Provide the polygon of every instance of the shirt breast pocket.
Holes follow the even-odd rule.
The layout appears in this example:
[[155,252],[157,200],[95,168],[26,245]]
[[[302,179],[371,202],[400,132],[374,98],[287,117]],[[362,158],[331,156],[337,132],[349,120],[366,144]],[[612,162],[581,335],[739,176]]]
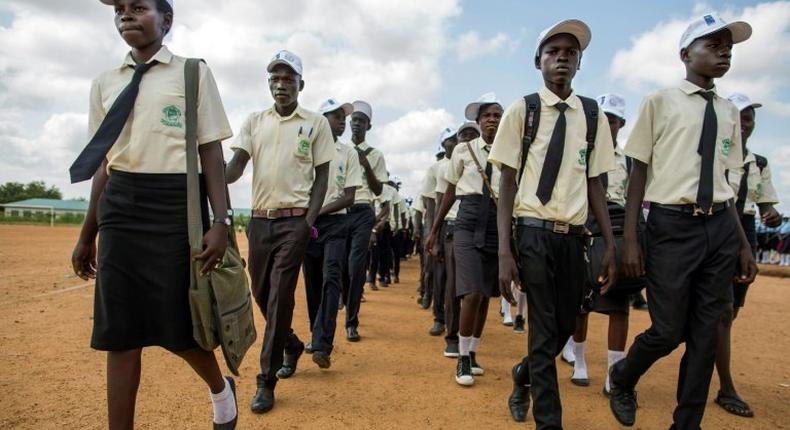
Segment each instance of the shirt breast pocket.
[[152,103],[153,107],[147,114],[150,115],[151,129],[156,132],[169,137],[182,140],[185,139],[186,126],[185,109],[185,101],[183,96],[162,95],[157,98],[156,103]]
[[302,134],[298,134],[295,139],[295,145],[293,153],[297,160],[302,163],[312,163],[312,146],[313,144],[311,136],[306,135]]
[[726,165],[732,151],[734,150],[733,132],[735,125],[729,118],[724,118],[720,115],[717,119],[718,121],[716,145],[716,155],[717,159]]

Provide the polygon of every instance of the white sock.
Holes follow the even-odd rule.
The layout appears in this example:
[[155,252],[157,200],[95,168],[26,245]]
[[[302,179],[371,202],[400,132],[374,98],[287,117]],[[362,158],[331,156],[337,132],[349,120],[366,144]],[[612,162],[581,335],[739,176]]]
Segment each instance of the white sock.
[[572,337],[570,337],[566,343],[563,349],[562,354],[565,358],[566,360],[571,362],[574,361],[574,353],[573,348],[574,342]]
[[585,359],[586,341],[578,343],[574,341],[573,347],[574,357],[575,358],[574,365],[574,369],[573,378],[578,379],[587,379],[588,377],[586,364]]
[[477,352],[478,346],[480,341],[480,337],[471,337],[469,345],[469,351],[472,352]]
[[503,298],[501,301],[501,309],[504,315],[503,316],[503,323],[510,323],[514,320],[512,320],[511,308],[510,303],[509,303]]
[[470,351],[470,345],[472,338],[471,336],[463,336],[459,335],[459,354],[462,356],[468,356]]
[[225,383],[225,387],[222,392],[215,394],[209,391],[212,402],[214,418],[213,422],[217,424],[224,424],[233,420],[237,415],[236,403],[229,383],[227,379],[223,378]]
[[626,352],[622,351],[608,350],[608,360],[607,375],[605,383],[605,388],[608,392],[610,390],[609,369],[616,363],[625,358]]

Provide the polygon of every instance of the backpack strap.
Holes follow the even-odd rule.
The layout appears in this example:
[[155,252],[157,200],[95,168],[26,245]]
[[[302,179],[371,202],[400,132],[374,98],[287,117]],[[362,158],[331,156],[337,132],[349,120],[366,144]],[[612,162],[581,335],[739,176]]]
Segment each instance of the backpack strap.
[[589,160],[591,153],[594,148],[598,129],[598,123],[599,107],[597,101],[588,97],[578,96],[582,103],[587,125],[587,132],[586,136],[587,146],[587,150],[585,156],[585,165],[588,170],[589,168]]
[[363,153],[366,157],[372,152],[374,148],[373,147],[369,147],[369,148],[363,151]]
[[536,136],[539,124],[541,103],[538,92],[524,96],[526,108],[524,132],[522,140],[522,153],[520,166],[516,183],[517,187],[520,185],[521,179],[526,168],[526,162],[530,147]]
[[761,173],[768,166],[768,162],[767,158],[757,154],[755,154],[756,164],[759,168]]

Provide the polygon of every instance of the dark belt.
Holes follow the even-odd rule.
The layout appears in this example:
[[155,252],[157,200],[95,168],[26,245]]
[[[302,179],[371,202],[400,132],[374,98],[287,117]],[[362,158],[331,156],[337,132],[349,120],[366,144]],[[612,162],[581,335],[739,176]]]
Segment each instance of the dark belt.
[[452,227],[455,225],[456,221],[457,220],[443,220],[443,224],[446,226]]
[[694,216],[701,216],[712,215],[728,208],[730,205],[729,201],[726,202],[714,203],[709,211],[706,214],[697,204],[667,204],[651,203],[651,208],[658,208]]
[[516,217],[516,225],[535,228],[538,228],[559,234],[572,235],[583,235],[585,230],[585,225],[572,225],[567,223],[550,221],[540,219],[531,217]]
[[358,204],[353,204],[349,209],[349,213],[355,213],[370,210],[372,210],[372,204],[368,203],[360,203]]
[[286,208],[282,209],[274,209],[252,210],[252,218],[273,219],[279,219],[284,218],[304,216],[307,212],[307,208]]

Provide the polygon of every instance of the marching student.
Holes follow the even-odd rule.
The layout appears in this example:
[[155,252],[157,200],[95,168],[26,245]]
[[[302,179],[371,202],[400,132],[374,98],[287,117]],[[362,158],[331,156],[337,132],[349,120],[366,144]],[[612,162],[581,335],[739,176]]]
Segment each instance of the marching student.
[[[736,93],[727,97],[739,110],[744,162],[742,170],[728,170],[728,181],[736,197],[735,204],[744,231],[754,254],[758,248],[755,227],[755,204],[760,209],[761,222],[770,227],[775,227],[781,225],[781,217],[773,205],[779,203],[772,181],[767,159],[748,150],[747,146],[748,140],[754,130],[756,109],[763,105],[754,103],[744,94]],[[716,354],[716,366],[721,386],[714,401],[725,410],[735,415],[746,417],[753,417],[754,413],[748,404],[737,394],[730,370],[731,326],[745,302],[745,298],[749,284],[732,282],[733,304],[724,313],[719,324],[719,336]]]
[[[625,358],[610,369],[610,407],[616,419],[625,426],[634,425],[637,406],[634,389],[640,378],[657,360],[669,354],[682,342],[686,343],[679,371],[676,406],[673,416],[673,429],[699,429],[704,413],[716,353],[718,325],[732,299],[732,284],[738,265],[737,282],[751,283],[758,270],[732,201],[734,194],[725,177],[725,169],[739,169],[744,166],[738,108],[715,93],[714,79],[723,76],[730,68],[732,45],[749,39],[752,28],[745,22],[726,23],[713,13],[692,21],[681,37],[679,51],[686,70],[686,78],[676,87],[656,91],[644,98],[624,153],[635,160],[629,182],[624,237],[623,263],[625,275],[631,278],[646,273],[651,326],[636,338]],[[645,232],[646,252],[643,257],[637,237],[638,216],[643,200],[651,203]]]
[[257,390],[251,404],[252,412],[267,413],[274,405],[274,390],[279,377],[288,377],[295,371],[297,362],[303,351],[304,345],[290,329],[293,315],[295,288],[313,226],[319,214],[326,195],[329,166],[336,153],[332,132],[326,117],[299,106],[298,97],[305,85],[301,59],[292,52],[283,50],[274,55],[267,67],[269,88],[275,104],[268,109],[250,114],[242,125],[238,138],[231,147],[235,153],[225,169],[228,183],[233,183],[241,177],[247,164],[251,159],[253,165],[252,194],[253,210],[249,226],[249,270],[253,295],[266,321],[266,325],[260,359],[261,371],[257,378]]
[[381,151],[368,145],[365,136],[372,126],[372,108],[367,102],[359,100],[352,103],[353,109],[350,122],[354,147],[357,151],[360,164],[363,170],[363,185],[356,191],[354,204],[350,209],[348,219],[349,230],[347,247],[348,263],[344,272],[344,283],[346,294],[344,301],[346,305],[346,337],[348,341],[355,342],[362,340],[358,332],[360,308],[366,276],[366,269],[369,264],[369,250],[373,226],[376,221],[373,206],[374,197],[381,194],[383,184],[388,178],[385,160]]
[[513,327],[514,332],[520,334],[525,332],[526,300],[526,295],[515,284],[511,286],[511,292],[516,303],[517,313],[515,320],[512,318],[511,305],[503,296],[500,301],[500,313],[503,317],[502,324],[508,327]]
[[[144,347],[159,346],[183,358],[208,385],[213,406],[215,430],[236,428],[237,416],[234,380],[223,378],[213,352],[202,350],[194,339],[188,292],[190,285],[190,250],[187,228],[187,201],[184,68],[186,59],[172,54],[162,41],[173,25],[173,6],[170,0],[100,0],[104,4],[114,6],[115,25],[125,43],[131,48],[120,65],[103,73],[92,82],[89,115],[89,142],[70,169],[72,183],[93,179],[88,213],[72,256],[73,270],[82,279],[96,278],[91,348],[107,352],[107,391],[108,425],[109,429],[133,429],[136,399],[141,374],[141,354]],[[197,135],[201,174],[202,205],[205,250],[193,258],[202,261],[201,273],[205,275],[218,265],[225,253],[230,220],[227,209],[221,141],[231,137],[232,133],[211,70],[200,62]],[[206,194],[216,216],[209,229]]]
[[[576,96],[571,85],[582,56],[591,39],[590,27],[578,20],[564,20],[543,31],[538,38],[534,60],[543,77],[544,85],[538,92],[515,102],[505,111],[488,160],[501,169],[498,211],[500,290],[512,305],[514,300],[509,290],[514,280],[526,292],[528,309],[529,353],[512,371],[514,388],[508,402],[511,414],[516,421],[525,421],[530,393],[534,402],[533,414],[538,429],[562,428],[562,412],[554,360],[573,331],[582,300],[586,273],[583,238],[589,205],[602,230],[607,249],[598,279],[606,291],[615,278],[614,241],[606,208],[605,193],[599,179],[600,174],[614,169],[614,152],[610,133],[605,132],[606,122],[604,115],[599,115],[596,100]],[[511,224],[514,216],[517,228],[515,243],[519,266],[511,248]]]
[[[602,174],[600,179],[605,187],[607,204],[618,213],[622,213],[625,206],[629,162],[617,144],[617,137],[620,129],[625,126],[625,99],[618,94],[610,93],[600,96],[596,99],[607,120],[614,147],[616,168],[612,171]],[[625,356],[625,347],[627,339],[630,302],[629,295],[612,291],[603,295],[596,289],[592,289],[592,311],[608,315],[608,369]],[[575,366],[570,381],[577,386],[589,386],[589,381],[585,357],[587,332],[589,314],[586,310],[577,317],[574,334],[568,341],[562,355],[563,360]],[[603,393],[608,396],[610,388],[607,369],[607,377],[604,384]],[[590,230],[597,231],[597,227],[591,222]]]
[[[437,160],[429,166],[422,181],[420,193],[417,199],[423,203],[424,213],[423,220],[424,232],[428,234],[423,235],[423,241],[427,241],[427,237],[430,232],[435,218],[436,200],[436,170],[441,162],[445,157],[446,152],[442,141],[439,145],[436,155]],[[423,309],[429,308],[433,299],[435,258],[430,252],[425,252],[423,270],[424,274],[421,278],[421,285],[428,285],[427,289],[423,286],[420,303]]]
[[[462,143],[455,147],[445,177],[448,184],[436,216],[442,218],[456,202],[460,202],[453,233],[453,252],[455,280],[447,282],[447,287],[454,296],[461,298],[460,309],[445,313],[458,321],[458,334],[459,354],[455,376],[458,385],[469,386],[474,385],[474,376],[484,375],[484,369],[476,360],[478,346],[485,326],[490,298],[498,296],[496,203],[500,170],[487,161],[489,152],[502,116],[503,109],[494,93],[488,93],[466,106],[465,117],[478,123],[481,137]],[[438,233],[438,226],[434,226],[427,244],[429,249],[433,247]],[[447,300],[453,302],[448,293]],[[453,306],[445,306],[449,311]]]
[[353,204],[356,191],[362,184],[362,175],[356,151],[338,139],[345,132],[346,116],[352,114],[353,108],[350,103],[341,104],[331,98],[322,103],[318,111],[328,120],[335,144],[336,153],[329,166],[330,178],[324,203],[314,225],[316,233],[309,242],[303,266],[312,339],[309,345],[313,361],[321,368],[330,368],[338,308],[342,287],[342,274],[346,261],[346,247],[348,228],[346,210]]
[[405,250],[406,246],[403,234],[405,230],[408,226],[406,216],[408,212],[408,208],[405,200],[400,193],[401,182],[396,175],[388,182],[395,190],[393,203],[389,221],[391,232],[391,238],[388,252],[390,265],[389,266],[391,270],[387,274],[387,278],[385,283],[385,287],[392,283],[399,284],[400,264],[401,257],[405,255]]
[[392,240],[392,226],[391,221],[395,203],[397,200],[396,191],[390,180],[383,183],[381,194],[374,198],[375,211],[376,215],[375,223],[371,232],[370,241],[370,266],[368,270],[368,284],[373,292],[380,290],[376,285],[376,277],[379,276],[379,280],[378,285],[382,288],[387,288],[389,283],[390,269],[392,262],[391,242]]

